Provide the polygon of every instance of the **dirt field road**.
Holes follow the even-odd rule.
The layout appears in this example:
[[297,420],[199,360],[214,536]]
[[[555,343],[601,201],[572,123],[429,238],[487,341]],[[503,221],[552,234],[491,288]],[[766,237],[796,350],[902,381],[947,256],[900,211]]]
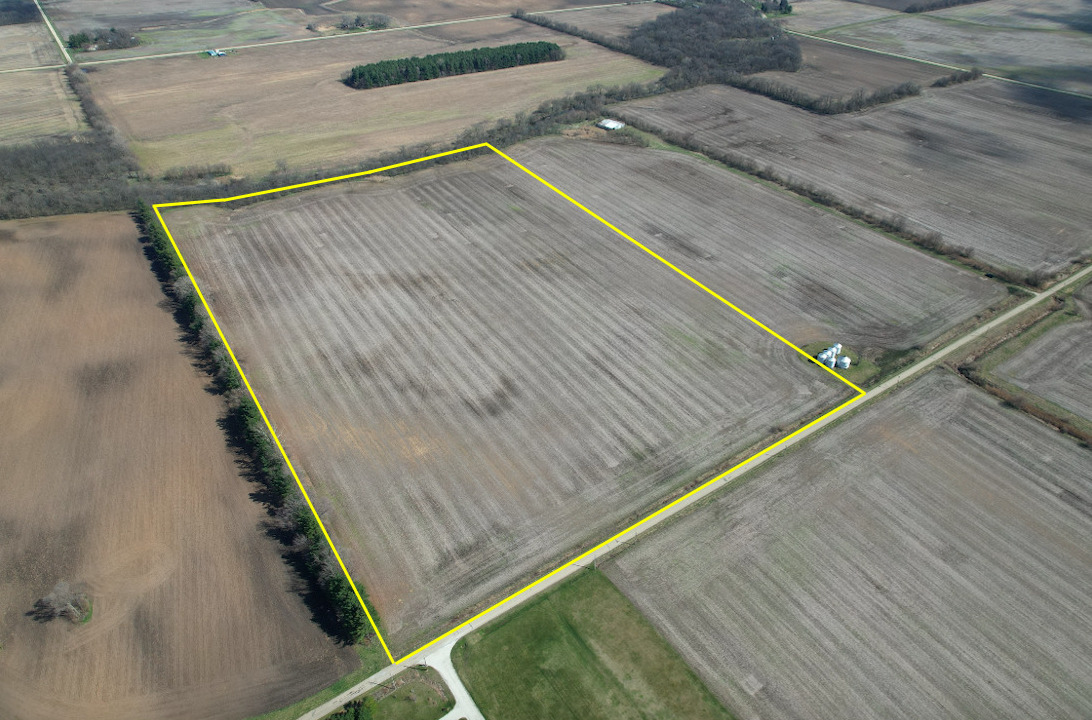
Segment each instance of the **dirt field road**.
[[[510,611],[522,603],[553,587],[601,557],[632,541],[662,522],[731,483],[743,473],[744,466],[738,466],[636,526],[616,536],[602,545],[577,558],[519,593],[508,602],[493,607],[476,617],[466,625],[456,629],[434,642],[452,645],[475,628],[484,625]],[[876,400],[901,383],[919,375],[947,356],[1058,292],[1092,274],[1092,265],[1043,292],[1037,294],[1002,315],[964,335],[873,389],[858,405]],[[300,720],[317,720],[393,676],[404,666],[425,662],[435,650],[428,646],[415,654],[402,659],[401,664],[389,666],[318,708],[301,716]],[[849,405],[843,405],[822,419],[757,456],[745,466],[748,472],[781,452],[799,443],[846,413]]]

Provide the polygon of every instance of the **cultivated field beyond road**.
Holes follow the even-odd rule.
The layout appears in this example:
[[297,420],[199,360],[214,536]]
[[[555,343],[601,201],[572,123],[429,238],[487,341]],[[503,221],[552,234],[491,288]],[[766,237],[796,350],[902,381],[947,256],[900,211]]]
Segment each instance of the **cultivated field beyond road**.
[[[250,497],[256,486],[244,480],[217,424],[222,402],[206,391],[207,380],[178,341],[178,329],[140,250],[134,225],[121,213],[0,223],[0,333],[5,351],[0,355],[0,649],[0,717],[20,719],[76,717],[92,720],[240,718],[285,705],[330,683],[360,664],[352,650],[335,646],[313,622],[277,545],[263,531],[264,512]],[[39,624],[28,613],[60,579],[87,588],[93,604],[91,620],[80,626],[61,619]]]
[[740,717],[785,718],[842,717],[895,719],[989,717],[1083,718],[1092,715],[1092,621],[1087,612],[1092,596],[1089,499],[1092,495],[1092,452],[1028,416],[1010,409],[948,371],[936,370],[744,480],[743,484],[650,536],[601,568],[668,638],[722,700]]
[[305,471],[351,571],[362,578],[399,653],[427,640],[467,609],[540,574],[728,458],[835,403],[848,388],[498,155],[410,175],[337,186],[231,210],[208,206],[168,210],[166,217],[297,466]]

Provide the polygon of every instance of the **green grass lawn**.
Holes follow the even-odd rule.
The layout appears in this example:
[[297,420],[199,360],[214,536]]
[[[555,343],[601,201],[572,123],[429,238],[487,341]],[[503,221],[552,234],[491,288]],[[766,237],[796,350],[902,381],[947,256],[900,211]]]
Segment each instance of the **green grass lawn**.
[[491,625],[464,638],[453,650],[454,664],[483,714],[491,720],[575,720],[676,719],[699,720],[732,718],[679,656],[627,599],[600,572],[588,570]]

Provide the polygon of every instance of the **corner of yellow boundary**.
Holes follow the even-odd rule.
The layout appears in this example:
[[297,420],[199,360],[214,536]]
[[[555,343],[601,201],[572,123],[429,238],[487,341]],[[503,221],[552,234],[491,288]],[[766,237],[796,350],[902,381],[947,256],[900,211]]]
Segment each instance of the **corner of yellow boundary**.
[[[507,603],[517,598],[570,567],[766,454],[791,439],[847,407],[865,395],[865,391],[832,370],[743,310],[518,162],[487,142],[369,170],[230,197],[154,204],[153,209],[244,384],[333,554],[354,592],[386,654],[392,664],[398,664],[432,646]],[[310,498],[275,430],[187,262],[160,212],[161,208],[228,202],[365,176],[481,148],[489,149],[538,181],[631,243],[714,297],[854,390],[857,394],[845,402],[652,513],[432,640],[399,658],[395,659]]]

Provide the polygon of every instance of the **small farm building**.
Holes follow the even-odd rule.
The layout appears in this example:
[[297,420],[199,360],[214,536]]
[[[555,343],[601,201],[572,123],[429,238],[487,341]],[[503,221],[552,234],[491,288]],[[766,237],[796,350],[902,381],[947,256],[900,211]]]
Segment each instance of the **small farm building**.
[[604,119],[598,122],[598,126],[607,130],[617,130],[625,127],[625,123],[614,119]]

